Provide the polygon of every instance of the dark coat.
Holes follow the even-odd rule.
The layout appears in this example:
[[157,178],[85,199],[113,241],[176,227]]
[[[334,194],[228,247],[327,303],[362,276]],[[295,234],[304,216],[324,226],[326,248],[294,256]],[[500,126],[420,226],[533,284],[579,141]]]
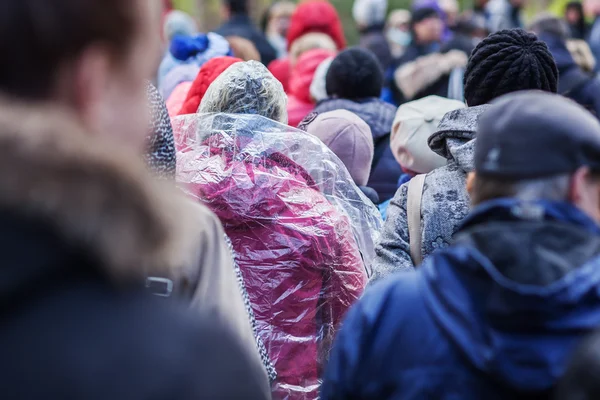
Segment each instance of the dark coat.
[[261,56],[261,61],[264,65],[268,65],[277,58],[276,51],[268,41],[262,32],[259,31],[248,15],[234,15],[219,28],[214,32],[224,37],[231,36],[238,36],[247,39],[253,43]]
[[360,34],[359,46],[372,52],[378,60],[381,66],[383,71],[385,71],[391,66],[393,59],[388,41],[384,34],[384,25],[379,26],[373,26],[363,30]]
[[399,274],[372,287],[349,313],[333,349],[322,387],[322,400],[343,399],[491,399],[548,398],[553,387],[564,371],[572,349],[585,336],[600,325],[600,227],[570,203],[535,203],[519,204],[516,200],[504,199],[485,203],[475,210],[460,231],[453,246],[435,254],[416,271]]
[[318,103],[314,111],[318,114],[341,109],[349,111],[357,115],[369,125],[373,136],[375,147],[375,156],[371,173],[367,186],[375,190],[381,202],[391,199],[398,189],[398,181],[403,171],[395,158],[390,147],[390,134],[397,108],[377,98],[370,98],[359,101],[331,98]]
[[559,72],[559,85],[558,90],[560,94],[572,99],[592,112],[598,117],[600,117],[600,81],[594,76],[583,71],[575,62],[562,39],[552,34],[543,34],[539,36],[548,46],[556,62]]
[[241,348],[214,318],[198,314],[190,315],[176,304],[151,295],[145,288],[145,272],[157,274],[159,265],[178,247],[173,240],[181,237],[174,217],[179,200],[171,190],[156,183],[147,175],[142,161],[84,132],[57,111],[25,110],[3,103],[0,119],[0,250],[3,254],[0,290],[0,375],[0,391],[6,399],[187,399],[210,398],[265,399],[260,368],[252,368]]

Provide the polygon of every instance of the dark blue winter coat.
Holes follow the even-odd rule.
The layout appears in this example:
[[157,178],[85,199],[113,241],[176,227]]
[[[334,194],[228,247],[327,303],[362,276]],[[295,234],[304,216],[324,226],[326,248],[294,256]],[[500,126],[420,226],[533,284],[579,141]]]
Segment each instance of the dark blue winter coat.
[[592,112],[598,117],[600,117],[600,80],[593,75],[585,72],[576,64],[564,41],[556,35],[546,33],[539,36],[548,46],[556,62],[559,72],[559,81],[558,90],[559,94],[572,99]]
[[396,107],[376,98],[368,98],[355,101],[351,100],[330,98],[322,101],[317,105],[314,111],[318,114],[341,109],[349,111],[357,115],[369,125],[374,140],[375,152],[370,178],[367,185],[376,191],[381,202],[391,199],[395,194],[398,188],[398,181],[403,172],[392,152],[390,146],[390,135],[396,112]]
[[431,256],[418,271],[400,273],[373,286],[350,312],[333,349],[322,387],[322,399],[442,399],[494,399],[545,398],[563,372],[571,349],[585,334],[600,326],[600,229],[592,220],[571,205],[560,203],[519,204],[514,200],[505,199],[486,203],[475,210],[457,235],[455,245]]

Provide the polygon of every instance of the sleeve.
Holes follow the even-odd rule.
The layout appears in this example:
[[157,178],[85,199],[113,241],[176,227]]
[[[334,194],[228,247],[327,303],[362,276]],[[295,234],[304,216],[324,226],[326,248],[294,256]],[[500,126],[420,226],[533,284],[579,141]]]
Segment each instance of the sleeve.
[[361,344],[365,336],[365,332],[368,328],[367,322],[362,310],[360,301],[349,312],[342,328],[337,337],[325,371],[321,388],[321,400],[336,400],[361,398],[360,384],[361,380],[359,368],[366,360],[362,360],[361,351]]
[[263,376],[263,387],[265,391],[270,392],[269,380],[258,351],[256,340],[250,323],[250,319],[243,300],[242,291],[237,279],[233,263],[233,256],[225,240],[224,231],[217,217],[199,204],[197,210],[202,228],[200,244],[198,250],[197,260],[198,265],[194,270],[199,272],[195,279],[191,302],[191,307],[199,312],[207,313],[215,317],[236,336],[256,368],[262,370]]
[[395,272],[402,271],[414,270],[414,266],[410,255],[409,234],[408,230],[407,207],[408,184],[404,184],[398,191],[388,206],[388,217],[385,223],[380,242],[375,249],[376,255],[373,265],[373,274],[372,281],[383,278]]

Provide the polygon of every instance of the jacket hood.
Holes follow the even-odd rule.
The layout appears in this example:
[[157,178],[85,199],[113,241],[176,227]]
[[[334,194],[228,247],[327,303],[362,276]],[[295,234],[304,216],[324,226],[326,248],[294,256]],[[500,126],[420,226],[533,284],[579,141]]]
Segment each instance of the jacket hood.
[[395,116],[396,112],[396,107],[377,98],[369,98],[358,101],[354,101],[346,99],[329,98],[323,101],[319,102],[314,111],[319,114],[326,112],[344,109],[357,115],[367,123],[371,129],[372,134],[375,141],[383,136],[390,134]]
[[287,35],[288,50],[290,50],[291,46],[296,39],[308,33],[316,32],[326,34],[331,37],[340,51],[346,47],[346,41],[342,24],[336,9],[332,4],[324,0],[312,0],[301,3],[296,9],[290,20],[290,25]]
[[595,329],[600,322],[600,295],[597,289],[600,282],[600,230],[594,222],[572,205],[561,203],[524,203],[511,199],[502,199],[486,203],[474,210],[460,231],[452,248],[434,255],[423,267],[427,305],[443,331],[475,368],[494,380],[522,392],[538,392],[550,389],[562,374],[571,350],[586,332]]
[[[2,102],[0,117],[0,208],[3,212],[1,230],[10,241],[3,241],[3,256],[6,260],[0,292],[3,299],[24,291],[24,287],[38,284],[46,276],[54,276],[69,263],[74,272],[88,268],[88,264],[98,265],[94,271],[117,282],[130,281],[142,282],[146,273],[165,275],[169,267],[185,267],[187,260],[182,260],[198,242],[198,231],[185,217],[190,209],[189,202],[176,194],[172,184],[155,180],[147,171],[142,158],[137,158],[95,135],[89,135],[73,121],[77,118],[59,109],[44,105],[39,108],[28,107]],[[77,264],[74,259],[88,261]]]
[[482,105],[480,106],[460,109],[447,113],[439,124],[437,132],[430,136],[428,143],[431,150],[450,161],[454,161],[465,171],[470,172],[473,168],[474,144],[473,140],[476,136],[477,127],[479,118],[491,105]]
[[316,71],[320,64],[327,59],[335,56],[335,52],[323,49],[315,49],[306,52],[300,56],[292,71],[289,84],[289,95],[295,97],[302,102],[307,103],[313,103],[310,92],[310,88]]

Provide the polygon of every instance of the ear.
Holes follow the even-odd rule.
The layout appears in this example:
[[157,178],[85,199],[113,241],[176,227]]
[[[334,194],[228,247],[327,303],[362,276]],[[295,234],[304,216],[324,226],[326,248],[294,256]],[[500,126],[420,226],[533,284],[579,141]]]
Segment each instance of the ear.
[[72,92],[70,97],[72,104],[87,126],[93,127],[98,126],[98,122],[101,117],[101,105],[104,94],[108,87],[108,78],[110,73],[111,61],[111,57],[106,48],[103,46],[96,45],[84,50],[80,56],[75,61],[71,70]]
[[600,223],[600,185],[597,179],[594,179],[589,168],[587,167],[581,167],[572,175],[571,179],[569,195],[569,201],[574,205],[596,221]]
[[579,168],[572,176],[570,184],[569,195],[569,201],[576,205],[582,202],[586,196],[588,189],[588,180],[590,172],[588,167]]
[[473,193],[476,176],[476,173],[474,172],[470,172],[467,176],[466,188],[468,193],[471,198]]

